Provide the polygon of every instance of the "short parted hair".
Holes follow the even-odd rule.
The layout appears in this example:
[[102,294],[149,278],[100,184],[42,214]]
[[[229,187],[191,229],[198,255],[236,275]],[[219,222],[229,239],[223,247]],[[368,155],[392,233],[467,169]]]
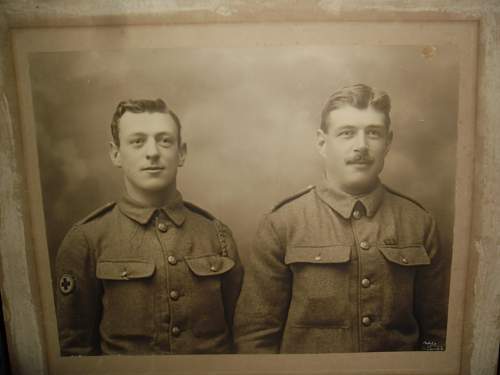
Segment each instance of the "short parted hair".
[[329,98],[323,109],[321,116],[321,125],[320,127],[323,132],[328,132],[328,126],[327,121],[329,113],[335,110],[348,105],[352,106],[358,109],[365,109],[371,106],[375,109],[383,113],[385,117],[385,124],[388,128],[391,122],[390,115],[391,104],[389,95],[385,91],[378,90],[364,84],[356,84],[354,85],[345,87],[333,93]]
[[121,101],[116,108],[112,118],[111,127],[112,139],[116,146],[120,146],[119,135],[119,122],[121,118],[126,112],[137,113],[164,113],[170,115],[176,124],[178,132],[178,143],[181,144],[181,124],[178,117],[167,105],[162,99],[151,100],[145,99],[141,99],[137,100],[133,100]]

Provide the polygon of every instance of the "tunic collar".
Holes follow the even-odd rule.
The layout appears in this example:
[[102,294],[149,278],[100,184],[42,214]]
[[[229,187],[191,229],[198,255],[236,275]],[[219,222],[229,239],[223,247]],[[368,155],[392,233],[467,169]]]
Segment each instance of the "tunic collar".
[[378,209],[384,197],[385,190],[382,184],[378,181],[376,186],[370,193],[359,196],[355,196],[342,191],[335,187],[326,180],[324,177],[323,180],[316,186],[318,186],[316,190],[321,200],[322,200],[334,210],[346,219],[350,218],[356,205],[362,205],[368,217],[372,217]]
[[129,218],[141,224],[147,224],[155,213],[161,211],[176,225],[178,226],[182,225],[185,219],[185,210],[181,193],[176,191],[175,195],[162,207],[149,207],[131,198],[128,194],[124,194],[118,204],[120,211]]

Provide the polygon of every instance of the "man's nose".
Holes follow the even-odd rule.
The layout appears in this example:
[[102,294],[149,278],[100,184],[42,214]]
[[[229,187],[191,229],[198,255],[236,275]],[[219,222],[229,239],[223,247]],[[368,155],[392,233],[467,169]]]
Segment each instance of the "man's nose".
[[366,151],[367,149],[367,142],[366,135],[365,133],[360,131],[360,132],[357,133],[354,139],[354,150],[357,151]]
[[158,148],[158,146],[155,140],[151,139],[149,139],[146,143],[145,147],[146,157],[147,158],[149,159],[158,157],[159,153]]

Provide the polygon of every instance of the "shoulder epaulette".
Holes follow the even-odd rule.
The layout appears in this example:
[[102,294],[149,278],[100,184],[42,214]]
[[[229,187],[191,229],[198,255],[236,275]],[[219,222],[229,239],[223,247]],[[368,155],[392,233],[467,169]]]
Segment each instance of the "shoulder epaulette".
[[190,202],[184,201],[185,207],[194,212],[212,221],[216,229],[217,237],[221,247],[221,256],[228,256],[228,249],[227,251],[228,246],[226,240],[226,233],[225,228],[222,223],[218,220],[211,214],[207,211],[194,204]]
[[393,194],[403,198],[410,201],[415,204],[422,209],[427,212],[427,209],[420,203],[414,199],[397,191],[390,188],[384,185],[387,191],[388,191]]
[[273,212],[275,211],[286,204],[304,195],[316,187],[313,185],[309,185],[309,186],[302,190],[284,199],[279,202],[274,206],[273,207],[271,211]]
[[184,201],[184,206],[190,210],[210,220],[215,220],[215,217],[209,213],[209,212],[190,202]]
[[76,223],[78,224],[82,224],[86,223],[108,211],[114,207],[116,203],[117,202],[110,202],[97,209],[84,218],[78,222]]

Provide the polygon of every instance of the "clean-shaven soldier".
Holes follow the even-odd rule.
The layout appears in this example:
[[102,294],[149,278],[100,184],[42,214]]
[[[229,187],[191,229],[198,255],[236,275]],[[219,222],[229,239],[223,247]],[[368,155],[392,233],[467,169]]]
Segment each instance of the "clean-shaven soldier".
[[440,249],[435,220],[419,203],[382,185],[379,179],[393,136],[390,126],[390,99],[386,93],[359,84],[336,91],[329,99],[323,111],[321,127],[317,132],[317,145],[324,162],[325,177],[320,183],[284,200],[265,216],[259,227],[236,313],[235,330],[238,351],[244,353],[310,353],[331,352],[444,350],[447,315],[447,268],[444,252]]
[[185,163],[186,145],[181,138],[181,125],[177,116],[161,99],[153,100],[131,100],[118,103],[111,125],[112,138],[110,153],[113,164],[123,170],[125,192],[119,201],[100,208],[73,226],[66,236],[59,250],[56,261],[56,269],[58,288],[56,295],[60,345],[62,355],[204,353],[230,353],[233,349],[232,326],[234,309],[241,285],[242,271],[234,241],[228,228],[204,210],[184,201],[176,186],[177,169]]

